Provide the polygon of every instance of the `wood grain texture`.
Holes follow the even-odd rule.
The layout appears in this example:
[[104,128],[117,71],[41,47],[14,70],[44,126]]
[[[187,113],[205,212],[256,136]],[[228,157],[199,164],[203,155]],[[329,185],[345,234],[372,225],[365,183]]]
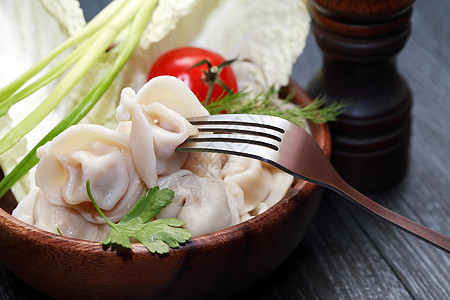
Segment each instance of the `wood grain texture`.
[[[366,212],[328,192],[321,204],[317,215],[304,240],[286,262],[268,277],[238,297],[246,296],[252,299],[450,299],[450,256],[373,217]],[[398,185],[370,196],[384,205],[419,222],[450,236],[450,136],[450,44],[450,2],[446,0],[417,0],[414,5],[411,36],[397,59],[399,69],[408,82],[413,92],[413,124],[409,169],[406,177]],[[45,298],[2,267],[0,267],[0,294],[2,299],[38,299]],[[310,36],[305,51],[294,68],[294,77],[302,86],[306,86],[309,80],[321,65],[321,57],[314,40]]]

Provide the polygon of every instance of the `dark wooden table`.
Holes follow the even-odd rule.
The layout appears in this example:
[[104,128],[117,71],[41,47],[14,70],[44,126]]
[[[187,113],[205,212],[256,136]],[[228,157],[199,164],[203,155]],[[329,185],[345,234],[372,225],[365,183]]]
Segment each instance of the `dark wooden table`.
[[[286,262],[267,278],[241,295],[254,299],[450,299],[450,255],[427,244],[375,218],[358,207],[327,192],[316,216],[304,240]],[[413,131],[411,143],[410,166],[406,177],[398,185],[370,195],[373,199],[395,211],[449,236],[450,230],[450,98],[450,0],[419,1],[415,2],[412,20],[412,33],[407,44],[398,58],[398,67],[409,83],[413,92]],[[0,294],[2,299],[46,299],[43,295],[28,286],[0,265]],[[311,35],[306,48],[295,67],[293,76],[303,87],[321,65],[321,55]]]

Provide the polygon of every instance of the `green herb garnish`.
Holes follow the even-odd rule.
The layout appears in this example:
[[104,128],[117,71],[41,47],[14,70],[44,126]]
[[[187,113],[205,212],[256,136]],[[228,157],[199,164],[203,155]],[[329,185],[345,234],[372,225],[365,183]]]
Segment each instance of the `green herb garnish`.
[[174,218],[159,219],[151,221],[162,209],[172,202],[174,195],[174,191],[167,189],[160,190],[158,186],[148,190],[147,193],[143,192],[137,202],[117,224],[110,221],[99,208],[92,195],[90,189],[89,179],[86,183],[87,193],[95,208],[110,227],[110,234],[100,244],[113,247],[117,246],[129,249],[133,249],[129,238],[134,238],[140,242],[152,253],[164,254],[169,252],[169,247],[174,248],[179,247],[179,243],[184,243],[192,237],[188,230],[181,228],[185,223],[184,221]]
[[232,94],[227,94],[220,100],[209,104],[205,106],[211,115],[223,112],[245,114],[260,114],[277,116],[288,120],[298,125],[302,126],[302,120],[306,119],[318,124],[322,124],[331,121],[335,121],[340,114],[348,107],[349,103],[345,101],[336,102],[326,105],[326,97],[315,98],[311,103],[305,106],[292,105],[293,94],[288,94],[286,98],[282,99],[278,99],[279,92],[275,87],[271,87],[268,91],[262,92],[253,96],[248,92],[242,91]]

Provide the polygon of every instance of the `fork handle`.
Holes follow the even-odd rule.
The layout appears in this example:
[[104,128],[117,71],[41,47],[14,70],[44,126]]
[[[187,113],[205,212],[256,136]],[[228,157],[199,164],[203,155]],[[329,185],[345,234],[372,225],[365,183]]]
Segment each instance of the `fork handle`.
[[391,223],[425,241],[430,243],[439,248],[449,253],[450,253],[450,238],[442,234],[432,230],[409,219],[396,213],[381,205],[359,192],[342,179],[341,181],[333,187],[328,185],[328,187],[350,200],[354,202],[379,217]]

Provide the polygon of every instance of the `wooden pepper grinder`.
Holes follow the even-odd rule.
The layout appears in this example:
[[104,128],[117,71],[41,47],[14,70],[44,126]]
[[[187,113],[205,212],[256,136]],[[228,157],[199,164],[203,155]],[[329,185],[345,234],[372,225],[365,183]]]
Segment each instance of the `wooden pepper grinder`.
[[395,183],[401,179],[407,170],[411,122],[410,111],[412,103],[411,92],[407,83],[398,72],[396,66],[396,56],[402,49],[409,35],[413,0],[309,0],[312,16],[312,30],[317,42],[323,53],[323,66],[308,84],[307,90],[311,96],[326,96],[328,101],[350,100],[351,105],[337,121],[330,124],[333,145],[332,154],[332,162],[341,175],[353,186],[363,191],[376,190]]

